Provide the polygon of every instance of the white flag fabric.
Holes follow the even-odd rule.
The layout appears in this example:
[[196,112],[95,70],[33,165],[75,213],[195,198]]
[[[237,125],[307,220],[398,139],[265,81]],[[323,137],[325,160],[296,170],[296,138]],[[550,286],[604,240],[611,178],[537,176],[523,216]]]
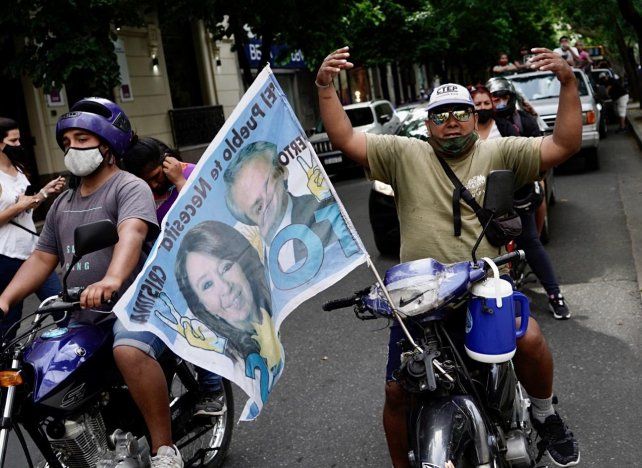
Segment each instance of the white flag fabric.
[[285,357],[278,333],[280,324],[299,304],[335,283],[366,260],[366,251],[275,77],[267,66],[259,75],[204,153],[172,207],[163,220],[159,237],[136,281],[116,304],[114,311],[128,329],[150,331],[160,337],[173,352],[196,365],[217,373],[239,385],[250,396],[241,416],[242,421],[256,418],[283,370]]

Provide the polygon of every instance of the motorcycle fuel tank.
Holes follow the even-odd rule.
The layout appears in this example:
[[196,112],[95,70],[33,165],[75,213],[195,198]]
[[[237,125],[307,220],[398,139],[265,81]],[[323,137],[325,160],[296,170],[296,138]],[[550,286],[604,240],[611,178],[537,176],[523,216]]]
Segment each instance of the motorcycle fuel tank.
[[33,402],[64,410],[71,410],[83,402],[100,388],[100,383],[109,373],[108,369],[114,366],[107,361],[111,358],[111,344],[113,340],[110,324],[100,326],[84,324],[73,324],[68,328],[59,328],[51,330],[38,337],[25,352],[25,362],[32,367],[34,372],[33,393]]
[[[387,270],[384,281],[393,301],[401,313],[406,316],[415,316],[436,310],[453,300],[459,298],[465,293],[472,282],[478,281],[485,276],[485,271],[480,267],[470,262],[462,262],[451,264],[443,264],[430,258],[399,264]],[[383,293],[375,287],[379,291],[374,291],[364,300],[369,308],[389,308],[383,297]],[[434,318],[441,318],[441,314],[437,314]]]

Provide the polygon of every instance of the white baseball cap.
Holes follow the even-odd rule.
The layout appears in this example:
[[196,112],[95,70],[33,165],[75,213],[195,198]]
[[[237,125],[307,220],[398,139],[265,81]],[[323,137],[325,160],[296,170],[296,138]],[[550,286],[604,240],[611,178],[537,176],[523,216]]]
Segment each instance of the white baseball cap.
[[474,103],[470,93],[466,88],[460,85],[452,83],[446,83],[434,89],[430,96],[429,103],[427,107],[428,111],[440,106],[449,104],[454,105],[465,105],[474,107]]

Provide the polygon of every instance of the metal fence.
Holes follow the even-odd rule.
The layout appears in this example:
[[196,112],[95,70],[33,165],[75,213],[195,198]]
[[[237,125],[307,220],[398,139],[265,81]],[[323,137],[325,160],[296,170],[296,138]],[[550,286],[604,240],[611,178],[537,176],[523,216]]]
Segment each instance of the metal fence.
[[215,106],[200,106],[196,107],[180,108],[169,110],[169,114],[174,142],[177,147],[181,148],[209,143],[224,124],[225,119],[222,106],[217,105]]

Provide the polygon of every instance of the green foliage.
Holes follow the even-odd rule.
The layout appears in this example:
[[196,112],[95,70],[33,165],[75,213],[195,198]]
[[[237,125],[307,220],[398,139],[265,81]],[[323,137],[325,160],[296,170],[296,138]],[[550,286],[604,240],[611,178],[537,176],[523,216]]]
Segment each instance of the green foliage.
[[[561,0],[555,4],[555,10],[563,22],[569,24],[573,33],[581,35],[587,45],[604,45],[609,53],[609,59],[622,63],[626,61],[627,57],[622,55],[621,46],[631,46],[638,42],[634,29],[630,26],[618,7],[618,0]],[[642,0],[628,1],[642,13]]]
[[31,77],[35,85],[49,91],[64,84],[81,86],[97,95],[109,96],[113,87],[119,83],[119,73],[112,41],[116,38],[110,25],[138,25],[141,21],[142,7],[134,0],[16,0],[3,4],[0,16],[0,31],[17,44],[15,57],[6,64],[1,71],[15,77],[25,73]]
[[[553,26],[560,21],[570,23],[574,29],[595,42],[613,43],[613,23],[619,21],[629,42],[635,36],[618,13],[617,0],[605,0],[597,7],[594,0],[350,0],[319,0],[312,2],[289,0],[146,0],[142,3],[132,0],[13,0],[4,5],[0,17],[0,31],[20,45],[14,59],[6,59],[2,72],[16,76],[26,72],[37,86],[44,86],[46,91],[55,86],[78,83],[98,94],[108,95],[118,82],[118,69],[113,48],[114,26],[142,24],[145,7],[154,7],[165,17],[182,22],[203,19],[215,38],[233,35],[246,82],[252,81],[243,49],[248,40],[247,27],[263,40],[264,52],[273,43],[287,44],[293,49],[302,49],[309,67],[314,70],[329,52],[344,45],[351,45],[353,60],[360,64],[375,65],[393,61],[401,63],[432,63],[435,69],[453,79],[466,80],[485,79],[500,52],[507,52],[514,60],[520,45],[555,47],[558,39]],[[642,11],[642,0],[630,1]]]
[[426,0],[425,14],[422,18],[423,39],[417,50],[416,61],[445,63],[447,68],[457,68],[460,72],[460,79],[484,79],[488,69],[497,61],[499,53],[505,52],[514,60],[520,46],[550,46],[553,32],[549,1],[530,2],[516,1],[452,0],[447,2],[438,0]]

